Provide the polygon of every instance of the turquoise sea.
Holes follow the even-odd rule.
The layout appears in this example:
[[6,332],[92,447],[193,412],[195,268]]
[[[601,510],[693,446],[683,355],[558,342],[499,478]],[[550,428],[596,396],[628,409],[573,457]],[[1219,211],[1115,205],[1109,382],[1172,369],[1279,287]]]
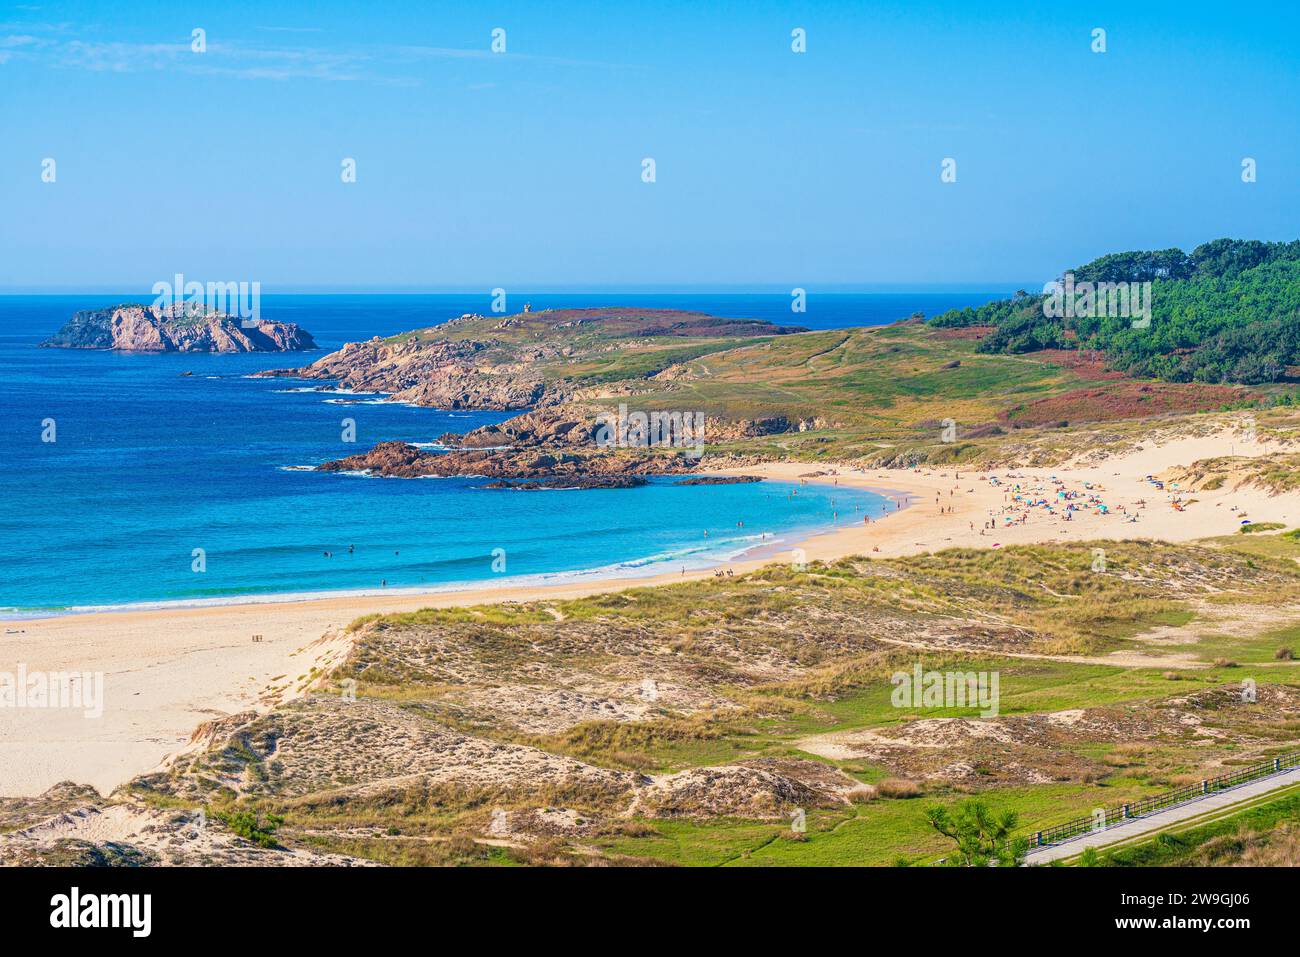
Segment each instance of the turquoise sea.
[[[489,309],[487,296],[427,295],[393,296],[334,295],[262,296],[264,318],[298,322],[314,335],[322,352],[238,355],[149,355],[36,348],[77,310],[151,298],[130,292],[117,295],[0,296],[0,445],[7,453],[0,474],[0,617],[122,606],[262,600],[327,593],[427,590],[488,581],[556,581],[585,576],[623,576],[716,565],[761,545],[790,541],[885,510],[881,496],[839,488],[777,484],[679,487],[667,479],[629,490],[490,491],[480,479],[393,480],[312,472],[306,468],[392,438],[419,443],[509,417],[500,413],[445,412],[384,402],[382,397],[316,391],[318,383],[248,378],[258,370],[305,364],[348,341],[390,334]],[[619,304],[682,308],[820,327],[878,324],[908,315],[988,301],[998,292],[823,296],[811,315],[791,317],[788,295],[531,295],[533,308]],[[356,444],[341,442],[341,419],[356,420]],[[47,418],[55,421],[56,442],[41,441]],[[198,548],[206,570],[195,571]]]

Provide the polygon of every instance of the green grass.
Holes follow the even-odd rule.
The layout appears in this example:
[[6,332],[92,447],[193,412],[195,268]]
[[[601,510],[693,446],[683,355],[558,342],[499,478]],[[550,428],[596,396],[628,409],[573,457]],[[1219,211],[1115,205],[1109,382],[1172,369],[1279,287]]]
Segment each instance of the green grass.
[[[951,844],[933,830],[926,819],[926,809],[935,804],[955,804],[962,795],[923,796],[905,799],[880,799],[840,810],[820,810],[808,812],[804,840],[792,840],[789,821],[757,822],[728,819],[704,821],[641,821],[653,832],[645,836],[609,838],[595,842],[603,851],[632,858],[646,858],[670,864],[705,866],[890,866],[902,858],[913,864],[932,863],[949,852]],[[1130,800],[1153,792],[1152,788],[1130,782],[1107,788],[1081,788],[1067,783],[999,790],[980,796],[996,812],[1013,809],[1020,817],[1022,831],[1032,822],[1054,816],[1083,816],[1100,803]]]
[[1236,535],[1203,540],[1208,545],[1239,554],[1263,559],[1289,561],[1294,562],[1300,558],[1300,540],[1291,532],[1277,534],[1264,534],[1244,536]]
[[[1211,634],[1200,638],[1195,645],[1179,646],[1178,650],[1194,654],[1203,661],[1210,662],[1227,658],[1246,668],[1248,676],[1266,675],[1269,681],[1293,683],[1300,678],[1300,662],[1281,661],[1275,656],[1279,648],[1300,649],[1300,625],[1291,625],[1286,627],[1268,631],[1263,634],[1246,636],[1236,635]],[[1266,670],[1253,668],[1249,666],[1266,666]]]

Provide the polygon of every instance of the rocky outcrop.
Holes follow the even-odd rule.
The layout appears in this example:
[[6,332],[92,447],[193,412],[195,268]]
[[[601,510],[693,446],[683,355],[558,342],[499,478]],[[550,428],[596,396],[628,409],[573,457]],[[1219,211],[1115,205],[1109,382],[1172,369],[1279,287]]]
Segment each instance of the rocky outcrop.
[[510,411],[563,401],[568,393],[560,388],[548,389],[526,353],[519,362],[510,357],[489,357],[487,345],[479,341],[433,339],[414,333],[399,337],[350,343],[304,368],[268,371],[264,375],[336,381],[340,387],[360,392],[390,393],[393,400],[446,410],[470,409]]
[[[461,449],[532,445],[595,448],[602,429],[601,414],[612,417],[614,413],[602,403],[568,402],[519,415],[504,422],[480,427],[461,435],[450,432],[439,437],[439,442],[448,447]],[[726,420],[707,416],[698,432],[702,442],[714,443],[826,428],[830,424],[822,419],[793,421],[783,416],[771,416],[755,419]]]
[[450,448],[467,449],[488,449],[509,446],[554,445],[581,447],[594,447],[598,428],[597,415],[594,411],[566,404],[558,407],[550,407],[518,415],[504,422],[480,427],[464,434],[448,433],[439,438],[440,443]]
[[[638,407],[646,382],[684,353],[694,355],[730,348],[745,337],[777,336],[800,330],[749,320],[722,319],[695,313],[606,309],[548,311],[498,318],[467,315],[434,327],[348,345],[303,368],[268,371],[262,375],[330,381],[358,393],[388,393],[392,399],[443,409],[474,409],[522,412],[506,421],[439,437],[442,452],[427,452],[401,442],[383,442],[368,451],[319,466],[322,471],[360,472],[383,477],[485,477],[497,488],[612,488],[642,484],[644,475],[697,473],[706,444],[827,427],[822,419],[797,420],[780,414],[735,420],[667,406],[662,397],[644,410]],[[646,419],[635,441],[621,417]],[[701,344],[665,346],[664,338],[706,340]]]
[[[534,482],[531,487],[632,487],[618,484],[629,477],[659,474],[685,473],[699,468],[698,462],[683,454],[673,453],[651,455],[624,449],[594,452],[588,454],[530,449],[474,450],[441,453],[422,450],[403,442],[391,441],[378,443],[371,450],[317,466],[318,470],[329,472],[362,472],[379,477],[402,478],[448,477],[461,476]],[[516,486],[501,484],[493,487],[503,488]]]
[[712,485],[745,484],[755,483],[763,481],[762,476],[744,475],[712,475],[710,476],[697,476],[678,481],[674,484],[681,486]]
[[480,344],[459,342],[429,342],[413,337],[396,343],[377,341],[353,343],[296,373],[304,378],[337,380],[340,386],[358,391],[391,393],[394,400],[440,409],[522,410],[538,404],[563,401],[563,390],[547,391],[539,374],[524,363],[479,361]]
[[407,443],[398,441],[380,442],[368,451],[325,463],[317,467],[318,471],[333,472],[365,472],[385,477],[415,478],[435,474],[428,471],[436,457]]
[[536,490],[621,489],[640,487],[647,484],[647,480],[639,476],[627,475],[575,475],[573,476],[554,476],[533,480],[518,482],[500,480],[490,483],[484,487],[490,489]]
[[163,308],[134,304],[125,304],[105,309],[80,311],[54,335],[41,343],[42,347],[97,349],[140,352],[277,352],[313,349],[316,345],[310,333],[295,324],[264,321],[251,322],[246,325],[237,318],[186,303],[179,303]]

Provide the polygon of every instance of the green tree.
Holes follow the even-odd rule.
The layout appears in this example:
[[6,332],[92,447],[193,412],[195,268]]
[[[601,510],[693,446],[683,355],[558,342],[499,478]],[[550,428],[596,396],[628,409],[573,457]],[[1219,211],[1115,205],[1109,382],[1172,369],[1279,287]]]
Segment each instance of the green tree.
[[1111,368],[1133,375],[1177,382],[1261,384],[1286,380],[1289,367],[1300,365],[1300,242],[1281,243],[1223,239],[1201,245],[1188,255],[1177,249],[1113,253],[1073,269],[1076,288],[1082,283],[1151,282],[1148,323],[1134,327],[1131,302],[1127,312],[1114,290],[1094,299],[1093,308],[1068,318],[1048,313],[1043,295],[1021,295],[971,308],[951,310],[928,320],[935,327],[992,326],[980,340],[977,351],[988,354],[1030,353],[1048,349],[1084,349],[1102,352]]
[[966,799],[953,811],[941,806],[934,806],[927,810],[927,819],[933,828],[956,843],[956,854],[948,857],[945,862],[952,866],[987,866],[995,862],[998,866],[1016,866],[1022,863],[1028,851],[1028,841],[1024,838],[1012,838],[1011,833],[1018,825],[1018,816],[1013,810],[995,814],[983,803],[974,799]]

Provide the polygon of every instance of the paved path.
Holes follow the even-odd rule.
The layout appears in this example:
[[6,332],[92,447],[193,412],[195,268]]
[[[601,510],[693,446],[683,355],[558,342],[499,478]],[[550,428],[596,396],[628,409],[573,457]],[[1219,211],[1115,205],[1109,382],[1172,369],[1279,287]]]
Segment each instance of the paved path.
[[1103,831],[1092,832],[1059,844],[1051,845],[1031,851],[1026,859],[1026,864],[1047,864],[1054,860],[1071,857],[1090,847],[1097,849],[1145,834],[1158,832],[1177,822],[1200,816],[1212,811],[1224,809],[1281,788],[1300,783],[1300,766],[1266,778],[1262,778],[1140,818],[1109,826]]

